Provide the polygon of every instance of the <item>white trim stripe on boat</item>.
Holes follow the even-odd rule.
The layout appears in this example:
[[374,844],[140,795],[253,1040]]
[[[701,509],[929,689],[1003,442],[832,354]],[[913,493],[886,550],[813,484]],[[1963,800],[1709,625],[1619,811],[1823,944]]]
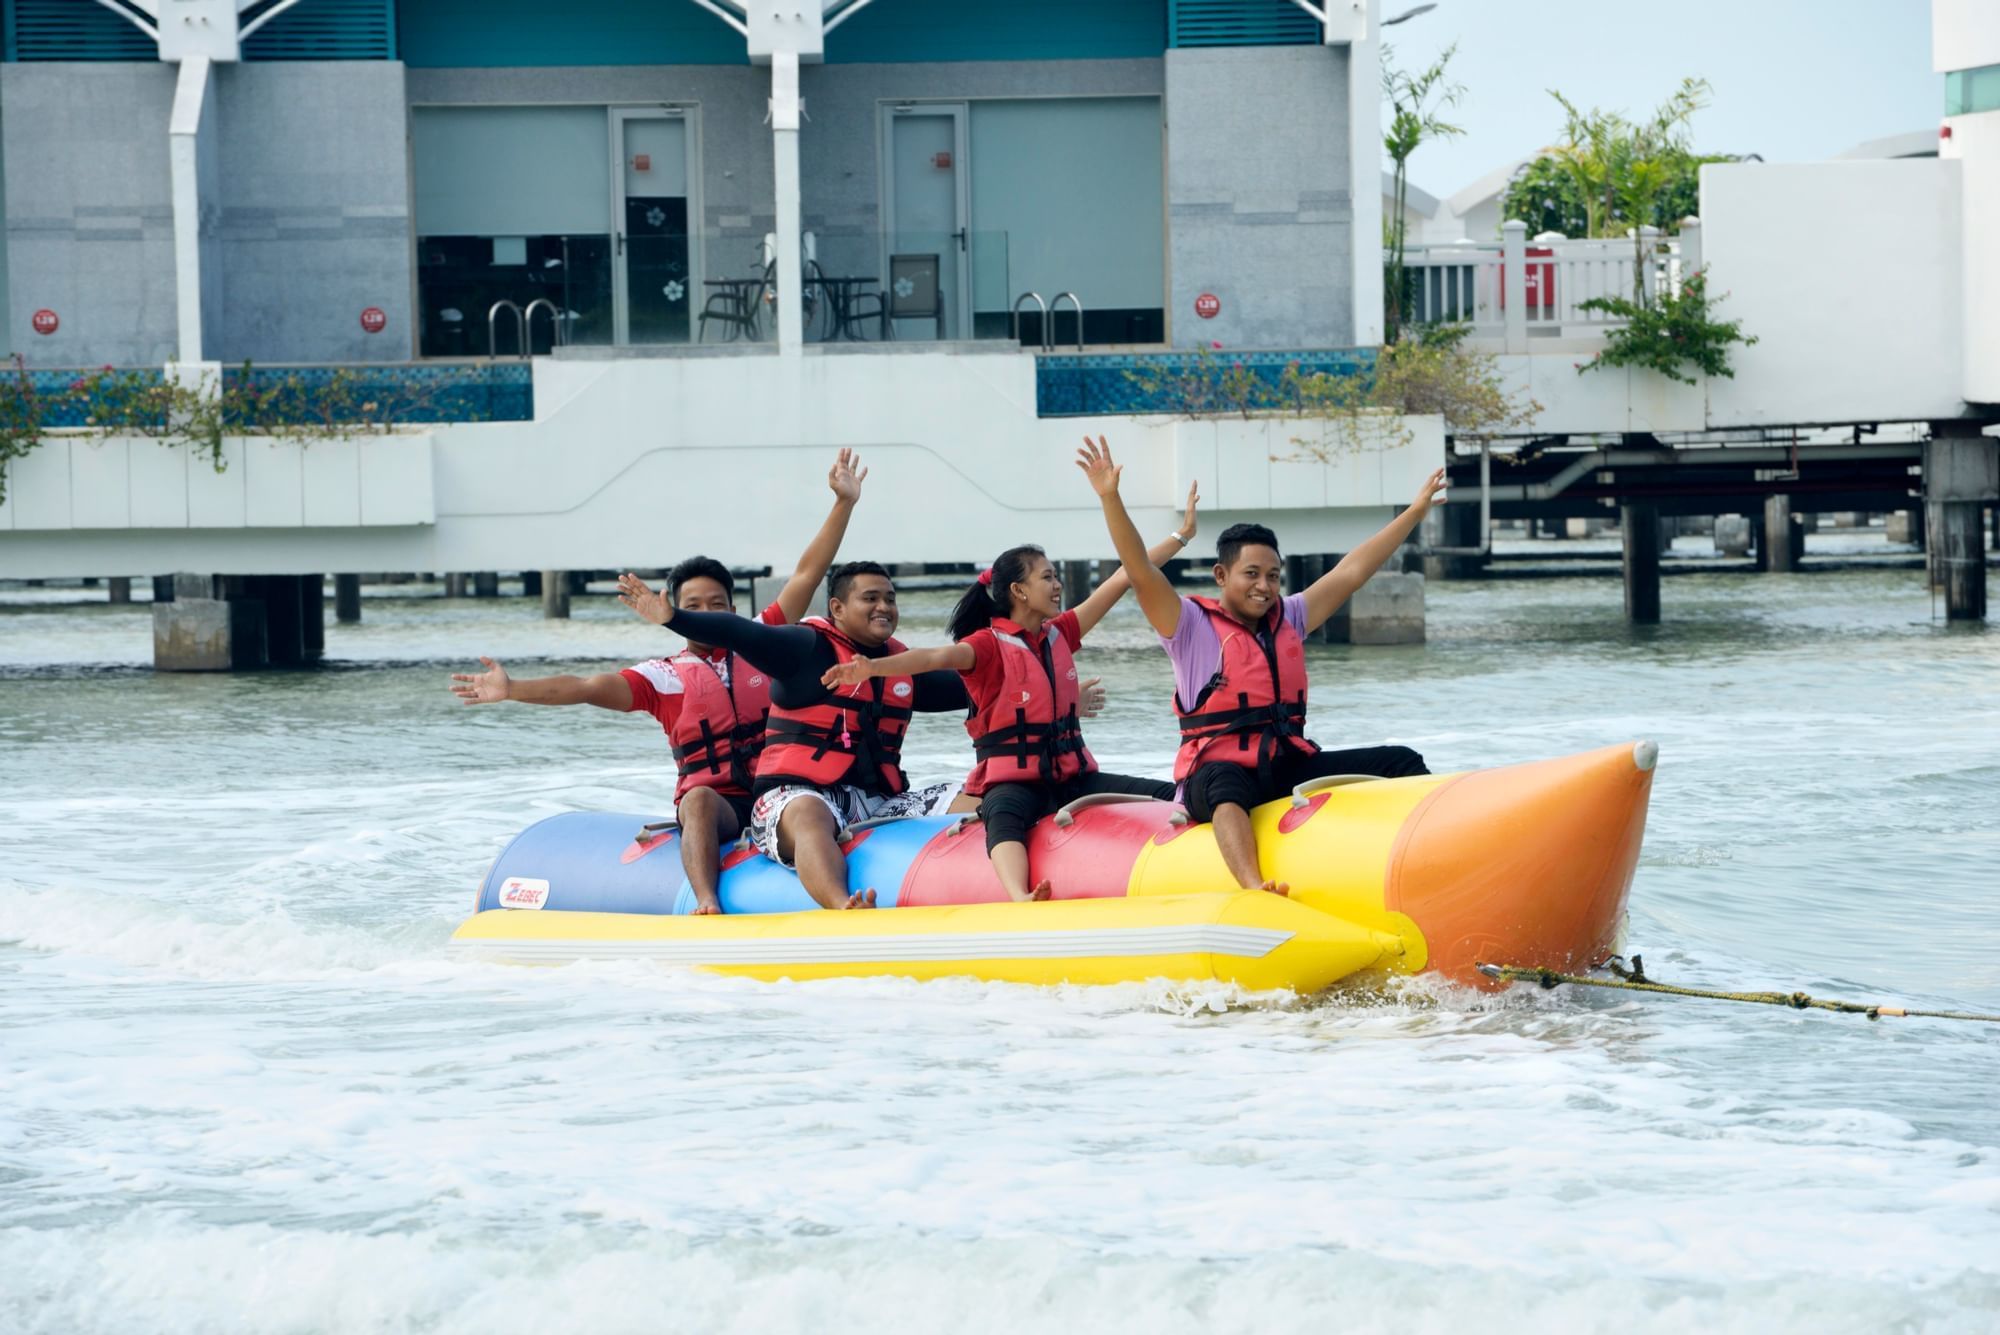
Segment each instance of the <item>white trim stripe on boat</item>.
[[1292,938],[1293,933],[1274,929],[1206,924],[1082,931],[994,932],[693,940],[627,940],[479,937],[451,940],[447,949],[454,953],[531,961],[562,961],[578,959],[644,959],[693,964],[858,963],[888,961],[952,961],[1009,958],[1062,958],[1210,954],[1259,959]]

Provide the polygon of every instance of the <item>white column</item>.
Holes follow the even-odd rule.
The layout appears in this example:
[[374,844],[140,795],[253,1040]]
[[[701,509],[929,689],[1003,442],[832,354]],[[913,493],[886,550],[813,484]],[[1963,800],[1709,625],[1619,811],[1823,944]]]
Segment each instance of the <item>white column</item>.
[[1703,265],[1701,220],[1697,217],[1690,216],[1681,220],[1679,236],[1680,267],[1679,282],[1684,285],[1699,273]]
[[[1356,7],[1365,5],[1365,32],[1349,45],[1349,96],[1352,283],[1355,346],[1374,346],[1382,343],[1384,291],[1383,279],[1381,177],[1384,153],[1381,109],[1382,81],[1379,40],[1381,0],[1352,0]],[[1327,37],[1334,37],[1336,24],[1328,22]],[[1326,9],[1330,20],[1335,17],[1335,4]]]
[[799,64],[796,52],[780,50],[771,55],[771,92],[770,107],[775,167],[776,235],[776,286],[778,347],[781,355],[797,355],[803,343],[801,287],[801,198],[798,135],[800,119]]
[[204,171],[213,176],[213,116],[209,99],[212,65],[207,55],[190,55],[180,62],[170,120],[170,175],[173,212],[178,344],[178,362],[189,366],[203,362],[203,321],[202,208]]
[[1512,355],[1528,352],[1528,338],[1526,324],[1526,268],[1525,264],[1526,224],[1519,220],[1503,221],[1503,273],[1505,350]]

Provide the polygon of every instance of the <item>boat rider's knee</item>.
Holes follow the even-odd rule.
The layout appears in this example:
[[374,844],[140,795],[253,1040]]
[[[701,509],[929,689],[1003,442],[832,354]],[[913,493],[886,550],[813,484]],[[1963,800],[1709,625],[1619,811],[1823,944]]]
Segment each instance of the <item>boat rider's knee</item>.
[[1189,777],[1185,786],[1185,803],[1191,819],[1200,823],[1212,822],[1217,808],[1232,805],[1248,810],[1265,798],[1258,790],[1256,771],[1223,761],[1199,766]]
[[1388,777],[1398,777],[1429,774],[1429,770],[1421,754],[1410,747],[1398,745],[1381,747],[1384,774]]
[[697,787],[687,792],[678,802],[677,817],[683,828],[702,823],[716,826],[729,812],[729,806],[713,788]]

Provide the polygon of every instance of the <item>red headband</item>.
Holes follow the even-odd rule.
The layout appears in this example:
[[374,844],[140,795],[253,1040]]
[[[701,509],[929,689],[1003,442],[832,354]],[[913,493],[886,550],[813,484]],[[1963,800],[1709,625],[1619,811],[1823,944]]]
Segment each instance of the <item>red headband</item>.
[[992,583],[993,575],[993,571],[991,567],[981,572],[978,577],[978,583],[983,586],[990,587]]

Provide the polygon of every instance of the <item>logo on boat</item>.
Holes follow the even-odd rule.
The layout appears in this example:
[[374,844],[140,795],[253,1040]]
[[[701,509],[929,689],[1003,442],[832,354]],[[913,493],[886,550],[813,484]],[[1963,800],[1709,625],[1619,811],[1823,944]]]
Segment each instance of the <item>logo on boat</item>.
[[909,697],[912,693],[912,684],[907,681],[896,682],[891,692],[898,697]]
[[519,877],[508,877],[500,888],[498,903],[502,909],[537,910],[544,908],[550,891],[549,883],[546,879]]
[[765,679],[761,674],[750,676],[747,683],[750,688],[757,688],[764,685]]

